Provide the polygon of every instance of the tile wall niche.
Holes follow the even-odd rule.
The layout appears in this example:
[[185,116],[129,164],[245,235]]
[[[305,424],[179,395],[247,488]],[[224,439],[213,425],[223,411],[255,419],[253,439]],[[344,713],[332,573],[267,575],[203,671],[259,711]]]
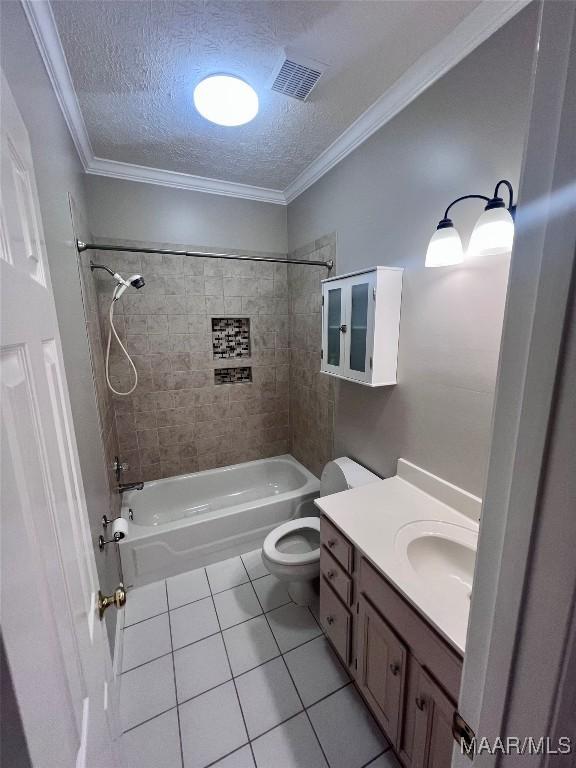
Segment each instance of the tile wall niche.
[[[111,396],[121,458],[130,465],[125,480],[151,480],[281,454],[289,452],[289,334],[287,264],[218,259],[104,252],[93,254],[93,258],[126,276],[141,272],[147,284],[139,291],[129,288],[115,308],[116,326],[138,369],[139,381],[136,391],[129,397]],[[250,325],[250,357],[213,359],[212,319],[225,317],[248,318]],[[129,365],[116,344],[111,353],[111,382],[119,390],[129,389],[132,381]],[[107,316],[112,286],[111,278],[102,272],[97,275],[101,330],[104,342],[108,332]],[[251,367],[252,382],[216,385],[214,370],[234,366]],[[216,250],[205,245],[159,244],[151,247],[197,250]],[[124,245],[138,245],[125,240]]]
[[[290,445],[292,455],[319,478],[325,464],[334,457],[334,424],[335,380],[320,372],[321,330],[321,280],[329,275],[324,267],[301,266],[289,264],[288,271],[290,337]],[[332,259],[336,264],[336,236],[332,234],[317,240],[288,255],[293,258],[325,261]],[[335,267],[330,274],[337,272]]]

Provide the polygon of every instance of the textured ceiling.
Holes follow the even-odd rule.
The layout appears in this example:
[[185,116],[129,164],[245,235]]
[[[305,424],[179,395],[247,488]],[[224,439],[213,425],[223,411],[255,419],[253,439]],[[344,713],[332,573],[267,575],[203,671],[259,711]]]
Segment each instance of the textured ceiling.
[[[388,1],[279,0],[182,2],[155,0],[52,0],[54,15],[94,152],[98,157],[274,189],[283,189],[358,117],[422,54],[432,48],[478,5],[478,0]],[[261,106],[259,116],[245,127],[225,128],[208,123],[196,113],[192,101],[192,89],[201,78],[216,72],[234,73],[250,82],[259,93]],[[284,47],[330,64],[330,68],[305,104],[270,91],[270,77]]]

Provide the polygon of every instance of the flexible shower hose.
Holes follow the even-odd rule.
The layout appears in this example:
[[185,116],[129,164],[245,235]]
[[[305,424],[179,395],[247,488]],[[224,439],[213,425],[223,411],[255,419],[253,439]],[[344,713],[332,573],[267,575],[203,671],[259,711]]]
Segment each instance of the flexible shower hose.
[[[122,286],[115,286],[109,311],[109,321],[110,327],[108,335],[107,343],[105,367],[106,371],[106,379],[108,386],[113,393],[120,396],[129,396],[135,389],[138,382],[138,374],[135,366],[130,356],[118,335],[113,322],[114,304],[118,300],[117,291]],[[135,378],[134,384],[130,390],[126,392],[121,392],[115,389],[110,382],[109,371],[109,361],[112,332],[118,343],[133,369]]]

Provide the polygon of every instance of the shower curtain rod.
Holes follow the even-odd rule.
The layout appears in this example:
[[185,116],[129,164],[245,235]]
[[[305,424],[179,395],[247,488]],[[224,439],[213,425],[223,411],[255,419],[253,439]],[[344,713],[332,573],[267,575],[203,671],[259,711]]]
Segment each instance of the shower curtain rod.
[[93,243],[86,243],[77,239],[76,243],[78,252],[89,250],[114,251],[125,252],[180,256],[212,258],[219,258],[235,260],[240,260],[294,264],[314,266],[322,266],[330,270],[334,267],[334,263],[332,259],[327,261],[313,260],[306,260],[276,257],[254,256],[238,254],[234,254],[203,252],[180,250],[160,249],[114,245]]

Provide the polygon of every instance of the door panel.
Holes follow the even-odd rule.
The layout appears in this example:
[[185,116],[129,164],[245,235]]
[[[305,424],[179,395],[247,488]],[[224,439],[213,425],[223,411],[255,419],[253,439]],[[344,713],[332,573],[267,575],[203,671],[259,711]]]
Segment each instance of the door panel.
[[2,75],[1,121],[2,168],[0,217],[4,226],[0,264],[2,320],[0,346],[1,424],[2,438],[2,629],[5,648],[31,759],[36,768],[63,766],[114,768],[118,765],[105,710],[106,684],[111,675],[111,662],[102,624],[95,618],[97,580],[53,298],[44,249],[43,233],[28,135],[5,79]]
[[347,304],[346,319],[347,331],[345,341],[345,360],[346,376],[361,381],[369,382],[372,378],[371,362],[373,350],[372,349],[374,329],[374,304],[375,272],[350,277],[346,281],[346,290]]
[[393,746],[397,746],[400,725],[406,670],[407,652],[405,647],[374,608],[361,596],[359,600],[357,666],[357,683]]

